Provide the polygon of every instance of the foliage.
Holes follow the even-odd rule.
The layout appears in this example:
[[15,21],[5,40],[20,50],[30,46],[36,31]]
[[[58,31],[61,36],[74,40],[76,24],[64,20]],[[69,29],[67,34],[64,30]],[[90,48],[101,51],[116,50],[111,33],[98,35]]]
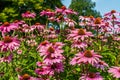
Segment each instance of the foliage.
[[[36,12],[37,15],[39,15],[39,12],[44,9],[55,9],[55,7],[61,7],[63,5],[61,1],[62,0],[53,0],[55,1],[51,0],[53,1],[49,0],[0,0],[0,22],[10,21],[11,22],[15,19],[21,19],[21,13],[28,11],[32,11]],[[39,21],[41,17],[38,17],[35,19]],[[43,20],[40,22],[45,22]]]
[[[95,7],[95,2],[93,2],[90,0],[72,0],[72,1],[69,7],[70,8],[77,12],[78,12],[78,16],[82,15],[83,16],[89,16],[100,17],[101,16],[100,13],[101,12],[99,12],[94,9]],[[78,22],[78,17],[77,17],[73,15],[69,17],[73,18],[72,19]]]

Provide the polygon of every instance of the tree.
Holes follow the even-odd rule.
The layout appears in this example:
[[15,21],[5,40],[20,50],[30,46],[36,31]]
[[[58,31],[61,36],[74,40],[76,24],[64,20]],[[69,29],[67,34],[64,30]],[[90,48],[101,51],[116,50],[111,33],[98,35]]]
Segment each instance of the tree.
[[[60,0],[0,0],[0,22],[10,21],[11,22],[15,19],[21,19],[21,13],[25,12],[29,10],[30,11],[36,12],[38,16],[39,15],[40,11],[44,9],[55,9],[55,7],[59,7],[63,6],[62,1]],[[35,18],[39,21],[41,18],[39,17]]]
[[68,7],[72,9],[77,12],[78,12],[78,17],[77,15],[76,17],[75,15],[69,16],[73,18],[72,19],[78,22],[78,18],[79,15],[80,17],[80,15],[83,16],[88,16],[101,17],[100,12],[98,12],[94,9],[95,5],[95,2],[93,2],[90,0],[72,0],[70,6]]

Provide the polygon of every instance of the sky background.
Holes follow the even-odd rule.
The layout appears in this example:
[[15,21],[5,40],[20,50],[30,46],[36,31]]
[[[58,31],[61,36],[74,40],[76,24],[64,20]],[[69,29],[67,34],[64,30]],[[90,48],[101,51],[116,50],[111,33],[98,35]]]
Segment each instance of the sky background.
[[[115,10],[119,12],[120,12],[120,0],[91,0],[95,2],[96,2],[96,7],[94,8],[102,14],[100,15],[105,15],[103,14],[111,11],[111,10]],[[63,4],[67,6],[68,7],[70,5],[71,1],[72,0],[63,0]]]

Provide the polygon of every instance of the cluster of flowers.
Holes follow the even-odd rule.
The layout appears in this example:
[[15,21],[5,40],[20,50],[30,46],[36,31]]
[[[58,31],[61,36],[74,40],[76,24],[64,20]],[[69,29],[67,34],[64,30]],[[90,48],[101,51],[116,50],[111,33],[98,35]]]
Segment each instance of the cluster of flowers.
[[[103,57],[99,55],[101,54],[97,54],[93,51],[95,50],[85,50],[85,48],[89,45],[87,44],[91,43],[89,39],[88,41],[89,38],[94,36],[91,32],[87,32],[86,30],[87,29],[87,30],[92,30],[92,29],[97,31],[98,33],[103,35],[104,34],[105,36],[109,36],[109,34],[114,35],[113,41],[114,40],[119,41],[120,39],[117,34],[119,34],[120,30],[119,21],[120,23],[119,18],[116,18],[116,13],[118,17],[119,14],[114,10],[112,10],[112,11],[104,15],[105,18],[101,19],[102,18],[94,18],[93,16],[87,17],[79,16],[80,20],[79,25],[83,27],[83,28],[82,29],[77,29],[75,29],[71,30],[70,34],[68,34],[68,39],[73,40],[73,42],[72,47],[74,48],[75,47],[79,49],[80,51],[83,51],[75,55],[75,57],[71,60],[70,64],[74,65],[78,64],[79,65],[86,65],[90,64],[95,67],[98,68],[102,69],[103,70],[106,68],[104,67],[109,67],[108,64],[101,60],[99,59]],[[82,75],[84,76],[80,77],[80,80],[103,80],[102,75],[101,77],[99,72],[96,73],[92,72],[88,72],[90,71],[86,69],[86,72],[83,72]],[[108,73],[111,73],[114,77],[119,78],[120,78],[120,67],[114,66],[113,67],[108,69]],[[101,37],[102,39],[105,37]],[[83,29],[84,28],[86,28],[86,29]],[[83,41],[85,42],[82,42]],[[81,49],[82,47],[82,50]]]
[[[92,16],[86,17],[88,16],[80,16],[79,19],[80,20],[79,25],[82,26],[90,26],[86,28],[89,29],[94,29],[94,30],[98,27],[100,33],[114,34],[112,33],[117,34],[120,32],[120,27],[119,29],[120,25],[119,18],[116,17],[120,15],[120,14],[114,10],[112,10],[112,11],[105,14],[103,18],[97,17],[99,18],[95,18]],[[93,28],[90,28],[91,27]]]
[[69,18],[65,17],[66,16],[70,14],[78,14],[71,9],[68,9],[64,6],[60,7],[62,8],[56,8],[55,11],[51,11],[50,9],[44,10],[41,12],[40,11],[40,16],[47,16],[48,20],[53,21],[59,22],[64,21],[65,21]]
[[57,42],[51,43],[48,41],[43,41],[45,42],[41,42],[39,45],[37,49],[40,54],[40,56],[44,57],[43,58],[43,62],[37,62],[37,66],[41,67],[39,69],[38,67],[35,71],[38,75],[42,76],[43,75],[47,75],[52,76],[56,74],[64,71],[63,68],[64,70],[63,66],[63,62],[65,58],[62,54],[63,52],[62,48],[64,44],[60,42]]
[[[107,72],[112,74],[114,78],[120,78],[120,68],[119,66],[115,66],[109,67],[109,65],[100,58],[104,58],[101,55],[94,52],[93,47],[91,50],[92,44],[94,41],[100,39],[104,42],[108,42],[105,40],[112,35],[112,39],[116,41],[120,41],[119,35],[118,35],[120,31],[120,23],[119,18],[116,17],[120,15],[120,14],[114,10],[104,15],[104,18],[95,18],[92,16],[88,17],[84,16],[80,16],[79,19],[80,20],[79,24],[81,27],[80,29],[76,29],[75,26],[77,24],[74,20],[67,18],[67,15],[72,14],[78,15],[77,14],[77,13],[70,9],[68,9],[64,6],[60,8],[57,8],[53,11],[48,9],[41,12],[40,11],[40,16],[46,16],[48,20],[52,22],[53,21],[59,23],[63,22],[66,23],[61,25],[68,25],[68,29],[66,39],[70,41],[71,43],[71,49],[73,48],[77,54],[71,59],[70,64],[73,65],[83,66],[83,68],[81,68],[81,71],[80,80],[101,80],[105,79],[100,75],[100,72],[92,72],[89,68],[94,68],[100,69],[103,71],[107,70]],[[60,32],[58,32],[52,27],[47,28],[48,25],[42,25],[39,23],[37,23],[33,25],[28,24],[23,21],[15,20],[17,21],[11,22],[13,23],[6,22],[0,25],[0,31],[2,34],[3,39],[0,42],[0,51],[3,52],[8,53],[8,56],[4,55],[4,56],[0,58],[0,63],[5,62],[9,63],[13,60],[12,59],[14,56],[13,52],[17,50],[17,53],[20,54],[22,53],[22,50],[19,50],[20,44],[21,46],[22,41],[26,41],[27,45],[31,47],[37,46],[37,42],[34,40],[39,37],[44,38],[40,44],[38,46],[36,50],[38,51],[40,56],[42,60],[37,62],[36,64],[37,68],[35,70],[35,74],[36,72],[38,78],[30,76],[29,74],[19,75],[18,76],[19,80],[49,80],[49,76],[56,77],[60,72],[64,72],[65,57],[62,53],[65,51],[62,49],[65,44],[61,42],[52,42],[51,40],[61,37],[61,33],[60,36],[58,36]],[[26,18],[30,19],[35,18],[36,14],[32,12],[28,11],[22,14],[22,18]],[[21,38],[20,34],[23,34],[24,32],[25,36]],[[97,32],[94,35],[91,31],[93,30]],[[7,34],[12,33],[12,36]],[[16,38],[20,36],[20,39]],[[37,34],[33,33],[37,32]]]

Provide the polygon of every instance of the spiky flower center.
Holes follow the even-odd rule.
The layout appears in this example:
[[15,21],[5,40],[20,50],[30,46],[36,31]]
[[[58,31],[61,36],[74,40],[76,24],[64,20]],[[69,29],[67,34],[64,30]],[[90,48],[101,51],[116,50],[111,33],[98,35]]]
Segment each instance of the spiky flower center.
[[113,13],[117,13],[116,12],[115,10],[111,10],[112,15]]
[[101,18],[99,17],[95,19],[94,23],[97,24],[101,24]]
[[83,42],[77,41],[76,44],[81,44]]
[[19,21],[19,20],[15,20],[14,23],[20,22]]
[[8,26],[11,24],[8,22],[4,22],[4,24],[3,25],[7,27]]
[[3,41],[6,43],[8,43],[12,42],[12,38],[8,36],[5,36]]
[[92,19],[95,18],[93,16],[89,16],[91,20]]
[[64,6],[62,6],[61,9],[65,10],[67,8]]
[[48,52],[53,53],[55,52],[55,49],[54,48],[50,46],[48,49]]
[[29,14],[32,12],[28,11],[25,13]]
[[93,78],[97,77],[96,76],[96,74],[94,73],[90,73],[89,72],[88,77]]
[[63,19],[63,15],[61,15],[57,17],[59,18],[57,19],[62,20]]
[[55,65],[54,63],[52,66],[51,64],[51,69],[56,69],[57,67],[56,63]]
[[47,12],[48,10],[48,12],[52,10],[50,9],[46,9]]
[[79,35],[85,35],[85,33],[84,29],[79,29],[78,32]]
[[40,25],[39,21],[38,23],[35,23],[35,25]]
[[49,30],[54,31],[54,28],[52,27],[50,27]]
[[98,63],[98,64],[103,65],[105,63],[101,61],[99,62]]
[[93,57],[93,56],[90,50],[86,50],[84,53],[84,56],[89,58]]
[[25,74],[22,76],[23,80],[27,80],[30,79],[30,75],[26,74]]
[[41,41],[41,45],[45,45],[49,43],[47,41],[43,41],[42,43]]

